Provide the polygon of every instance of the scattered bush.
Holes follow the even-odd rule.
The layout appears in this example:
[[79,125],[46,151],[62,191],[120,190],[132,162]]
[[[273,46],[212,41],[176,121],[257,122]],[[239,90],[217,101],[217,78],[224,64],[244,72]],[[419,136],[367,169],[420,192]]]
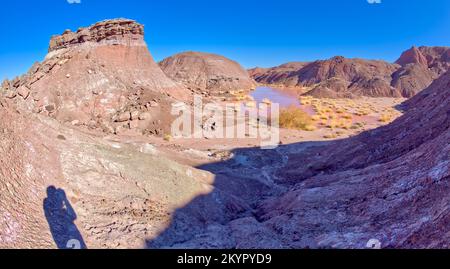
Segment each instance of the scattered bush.
[[304,129],[305,131],[309,131],[311,132],[317,130],[317,127],[314,125],[306,125]]
[[170,142],[172,140],[172,136],[168,134],[164,135],[163,139],[168,142]]
[[382,114],[379,120],[380,122],[387,123],[391,121],[392,120],[392,116],[389,114]]
[[328,139],[334,139],[338,137],[336,134],[332,133],[330,134],[324,135],[323,138]]
[[315,126],[312,119],[307,113],[300,109],[295,107],[290,107],[280,112],[280,117],[279,121],[280,123],[280,127],[288,129],[306,130],[310,130],[311,126]]
[[311,117],[313,121],[320,121],[321,117],[319,115],[315,115]]

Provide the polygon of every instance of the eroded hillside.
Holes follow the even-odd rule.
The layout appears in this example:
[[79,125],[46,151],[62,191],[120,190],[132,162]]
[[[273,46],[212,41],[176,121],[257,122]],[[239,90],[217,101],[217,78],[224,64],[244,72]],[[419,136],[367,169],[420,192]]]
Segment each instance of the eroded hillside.
[[409,50],[405,51],[397,61],[393,64],[382,61],[355,59],[349,59],[342,57],[334,57],[328,60],[318,61],[307,63],[293,63],[265,69],[257,68],[249,70],[251,76],[259,83],[276,87],[299,88],[303,94],[318,97],[341,98],[353,98],[362,96],[375,97],[404,97],[409,98],[426,88],[436,79],[448,70],[450,61],[449,55],[450,51],[448,47],[413,47]]

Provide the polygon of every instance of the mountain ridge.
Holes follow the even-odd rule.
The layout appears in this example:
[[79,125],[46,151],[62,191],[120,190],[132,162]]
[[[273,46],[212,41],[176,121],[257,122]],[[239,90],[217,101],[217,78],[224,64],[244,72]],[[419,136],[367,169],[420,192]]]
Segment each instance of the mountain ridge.
[[340,56],[336,56],[327,60],[320,60],[295,66],[289,70],[285,68],[286,64],[271,68],[255,68],[249,70],[250,75],[259,83],[268,85],[298,88],[303,88],[305,94],[317,97],[348,98],[364,96],[375,97],[404,97],[408,98],[413,96],[430,85],[432,81],[450,69],[450,47],[427,47],[423,46],[418,48],[414,47],[404,52],[395,63],[390,63],[380,60],[367,60],[359,58],[347,58]]

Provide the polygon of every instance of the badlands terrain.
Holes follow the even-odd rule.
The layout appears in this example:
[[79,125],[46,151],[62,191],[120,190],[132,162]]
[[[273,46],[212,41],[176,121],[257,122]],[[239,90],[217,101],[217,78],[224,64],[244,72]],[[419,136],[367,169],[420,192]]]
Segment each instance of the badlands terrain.
[[450,57],[450,49],[446,47],[413,47],[403,53],[395,63],[390,63],[377,60],[349,59],[339,56],[330,59],[308,63],[294,62],[271,68],[255,68],[250,70],[250,74],[258,82],[263,84],[300,89],[302,93],[318,97],[328,97],[335,98],[342,97],[349,98],[361,96],[384,97],[401,97],[410,98],[431,84],[431,82],[442,75],[449,69]]
[[[52,37],[47,57],[20,77],[2,82],[0,93],[0,248],[7,248],[366,248],[369,242],[379,242],[382,248],[450,248],[450,49],[446,47],[414,47],[403,53],[395,63],[338,57],[309,63],[295,62],[271,68],[257,68],[247,71],[236,62],[219,55],[196,52],[184,52],[155,63],[144,41],[144,26],[132,20],[115,18]],[[280,144],[275,149],[261,149],[260,138],[244,137],[239,139],[211,138],[175,138],[171,136],[172,105],[183,102],[192,107],[195,94],[219,105],[234,103],[238,107],[280,103]]]

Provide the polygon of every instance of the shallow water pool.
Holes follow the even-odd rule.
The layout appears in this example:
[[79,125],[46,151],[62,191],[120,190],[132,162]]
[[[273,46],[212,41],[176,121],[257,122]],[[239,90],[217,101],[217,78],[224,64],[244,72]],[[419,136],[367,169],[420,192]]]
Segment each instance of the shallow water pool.
[[276,89],[269,87],[259,87],[254,91],[250,93],[250,94],[258,104],[263,102],[264,99],[268,99],[273,103],[278,103],[280,106],[280,108],[286,108],[292,106],[300,107],[300,103],[298,95],[295,92],[287,90]]

